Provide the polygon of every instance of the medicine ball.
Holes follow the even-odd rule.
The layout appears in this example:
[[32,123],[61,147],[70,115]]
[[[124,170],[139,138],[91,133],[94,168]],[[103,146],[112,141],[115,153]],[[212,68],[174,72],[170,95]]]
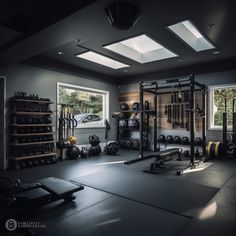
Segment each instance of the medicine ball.
[[177,143],[181,143],[181,137],[179,136],[175,136],[174,138],[174,142]]
[[58,161],[56,157],[54,156],[50,158],[50,162],[53,164],[54,164]]
[[185,150],[183,153],[184,157],[189,157],[190,155],[190,154],[189,150]]
[[26,123],[26,119],[24,118],[18,118],[17,121],[18,124],[25,124]]
[[120,147],[125,147],[125,138],[121,138],[120,142],[118,143],[120,143]]
[[129,110],[129,107],[127,103],[122,103],[120,106],[120,110]]
[[128,138],[127,138],[125,140],[125,147],[129,147],[128,148],[132,147],[132,139]]
[[134,128],[138,129],[139,128],[139,124],[138,120],[134,119],[129,119],[128,123],[128,127],[130,128]]
[[184,137],[183,136],[181,140],[183,144],[188,144],[189,142],[189,138],[185,136]]
[[104,148],[104,152],[109,155],[115,155],[119,150],[119,143],[115,141],[112,141],[108,142],[106,146]]
[[68,147],[66,151],[66,156],[70,159],[76,159],[78,158],[80,154],[80,150],[77,146],[73,145],[73,146]]
[[73,145],[76,144],[77,139],[76,138],[75,136],[69,136],[68,140],[72,146]]
[[168,143],[172,143],[173,141],[173,137],[170,135],[169,134],[166,138],[166,139]]
[[93,146],[98,145],[100,142],[100,140],[98,136],[94,134],[95,135],[90,135],[89,138],[89,143]]
[[165,136],[164,135],[160,135],[159,137],[159,141],[162,142],[166,141],[165,140]]
[[139,110],[139,103],[138,102],[134,102],[132,105],[132,110]]
[[128,125],[127,120],[122,119],[120,120],[119,121],[119,127],[122,128],[127,128]]
[[89,156],[89,152],[87,147],[82,147],[80,154],[81,158],[87,158]]
[[202,145],[203,141],[202,138],[198,137],[196,137],[195,142],[196,145],[198,146]]

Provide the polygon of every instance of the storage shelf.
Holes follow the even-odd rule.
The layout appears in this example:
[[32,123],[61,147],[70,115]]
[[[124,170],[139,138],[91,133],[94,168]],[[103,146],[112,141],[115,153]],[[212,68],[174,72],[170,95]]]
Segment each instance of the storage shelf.
[[14,144],[16,143],[11,143],[12,146],[22,146],[35,145],[46,144],[55,143],[55,141],[46,141],[44,142],[38,142],[24,143],[18,143]]
[[53,135],[53,133],[51,132],[47,132],[49,133],[30,133],[26,134],[28,133],[24,134],[11,134],[11,136],[18,137],[33,136],[40,136],[49,135]]
[[11,99],[11,101],[16,102],[27,102],[31,103],[44,104],[53,104],[53,102],[51,101],[38,100],[26,99]]
[[122,112],[122,110],[119,112],[124,113],[139,113],[143,112],[146,113],[144,112],[150,113],[155,111],[152,110],[142,110],[144,111],[138,110],[123,110]]
[[50,126],[54,126],[51,124],[11,124],[11,126],[18,127],[41,127],[41,126],[45,127]]
[[[177,145],[190,146],[190,143],[184,143],[186,144],[182,143],[170,142],[172,143],[166,142],[162,142],[158,141],[158,143],[168,145]],[[202,145],[203,144],[197,145],[195,143],[195,148],[197,146],[201,147]]]
[[52,112],[19,112],[15,111],[17,112],[12,112],[12,114],[19,115],[51,115],[54,113]]
[[137,128],[139,129],[133,128],[123,128],[119,127],[120,130],[127,131],[139,131],[141,129]]
[[30,156],[14,157],[11,157],[11,159],[18,161],[22,160],[31,159],[39,158],[44,157],[52,156],[56,156],[57,154],[53,152],[45,154],[32,155]]

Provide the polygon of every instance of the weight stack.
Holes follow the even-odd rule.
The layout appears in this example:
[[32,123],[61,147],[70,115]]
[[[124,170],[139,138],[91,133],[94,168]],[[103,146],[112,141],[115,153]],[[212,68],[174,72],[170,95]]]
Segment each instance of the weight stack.
[[206,150],[208,159],[219,159],[223,157],[224,153],[224,148],[222,143],[220,142],[209,142],[207,145]]

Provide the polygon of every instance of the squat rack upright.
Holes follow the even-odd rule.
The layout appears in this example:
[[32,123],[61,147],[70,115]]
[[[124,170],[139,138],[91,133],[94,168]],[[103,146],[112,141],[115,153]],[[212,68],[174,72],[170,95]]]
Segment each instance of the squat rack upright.
[[[125,164],[131,164],[140,161],[155,157],[155,153],[157,153],[157,146],[158,142],[157,137],[157,120],[158,112],[157,99],[158,95],[171,94],[174,92],[172,91],[167,91],[168,89],[172,89],[181,87],[182,91],[190,93],[189,105],[189,109],[186,110],[189,112],[190,134],[190,167],[195,169],[196,163],[194,150],[195,148],[195,113],[200,111],[195,108],[195,92],[200,91],[202,100],[201,116],[202,128],[202,139],[203,143],[202,148],[202,160],[205,161],[206,159],[206,119],[205,115],[206,101],[206,86],[196,81],[194,74],[192,74],[185,78],[176,79],[172,79],[153,81],[149,81],[145,82],[141,81],[139,85],[140,89],[140,142],[139,157],[135,159],[125,162]],[[148,112],[152,113],[154,120],[154,153],[145,156],[143,148],[144,120],[144,113]],[[144,92],[153,94],[153,111],[147,111],[144,108]]]

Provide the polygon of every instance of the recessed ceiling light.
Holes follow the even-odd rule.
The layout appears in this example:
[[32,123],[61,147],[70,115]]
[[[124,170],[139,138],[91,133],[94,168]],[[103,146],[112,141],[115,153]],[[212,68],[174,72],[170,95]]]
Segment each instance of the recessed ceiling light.
[[175,24],[167,27],[178,36],[196,51],[198,52],[215,48],[215,46],[204,37],[203,36],[195,26],[188,20]]
[[92,61],[92,62],[96,63],[109,67],[113,69],[118,69],[126,67],[129,67],[129,65],[125,64],[110,58],[94,52],[93,51],[89,51],[84,53],[76,55],[76,57],[82,58],[86,60]]
[[178,59],[178,62],[183,62],[185,60],[181,59]]
[[214,29],[215,28],[215,24],[210,24],[206,26],[208,27],[206,28],[210,29]]
[[58,55],[64,55],[64,52],[60,51],[59,50]]
[[214,55],[220,54],[220,51],[215,51],[211,53]]
[[126,69],[123,71],[126,73],[129,71]]
[[161,45],[146,35],[144,34],[139,36],[138,36],[124,40],[119,42],[104,46],[104,48],[105,48],[119,54],[136,61],[140,63],[145,63],[170,58],[178,56],[177,55]]

